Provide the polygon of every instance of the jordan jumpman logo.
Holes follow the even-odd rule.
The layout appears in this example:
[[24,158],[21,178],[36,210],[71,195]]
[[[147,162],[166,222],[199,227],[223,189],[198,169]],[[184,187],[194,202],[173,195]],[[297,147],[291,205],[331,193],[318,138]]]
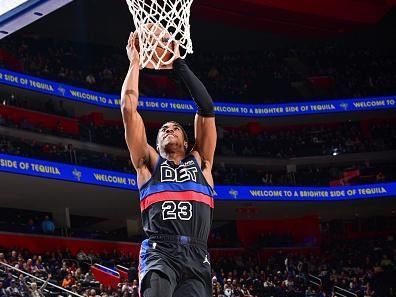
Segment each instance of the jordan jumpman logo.
[[204,259],[203,263],[206,263],[210,265],[210,263],[208,259],[208,255],[205,255],[205,259]]

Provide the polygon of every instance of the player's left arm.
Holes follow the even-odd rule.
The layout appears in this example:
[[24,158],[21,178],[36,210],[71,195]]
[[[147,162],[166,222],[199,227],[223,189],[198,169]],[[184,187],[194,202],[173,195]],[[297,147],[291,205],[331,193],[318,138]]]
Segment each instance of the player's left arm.
[[214,107],[212,98],[203,84],[194,73],[193,73],[184,60],[179,58],[173,62],[173,68],[180,77],[189,91],[198,108],[194,123],[195,133],[195,144],[193,150],[199,153],[203,167],[203,170],[207,169],[211,171],[213,163],[215,149],[216,147],[217,135],[215,123]]

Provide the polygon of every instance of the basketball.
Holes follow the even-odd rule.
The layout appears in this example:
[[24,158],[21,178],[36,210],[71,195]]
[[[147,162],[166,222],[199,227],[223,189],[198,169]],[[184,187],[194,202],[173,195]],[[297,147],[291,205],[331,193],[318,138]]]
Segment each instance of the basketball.
[[[161,67],[162,68],[171,63],[174,55],[173,50],[173,42],[169,40],[171,40],[171,35],[161,24],[147,23],[141,27],[140,32],[141,38],[146,45],[150,47],[147,52],[147,57],[150,61],[148,63],[146,67],[152,69]],[[137,48],[140,52],[140,48],[138,44]]]
[[166,46],[167,41],[168,43],[168,38],[165,37],[160,40],[163,41],[159,43],[155,48],[155,53],[153,53],[152,58],[152,60],[156,63],[161,62],[161,64],[166,64],[172,59],[173,55],[173,54]]

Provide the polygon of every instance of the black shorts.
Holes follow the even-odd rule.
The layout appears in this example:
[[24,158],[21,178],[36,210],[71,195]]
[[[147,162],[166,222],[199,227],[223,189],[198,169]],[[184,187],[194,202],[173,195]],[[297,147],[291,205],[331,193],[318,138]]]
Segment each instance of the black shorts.
[[193,238],[185,236],[161,235],[155,235],[143,241],[141,246],[139,264],[139,273],[140,291],[141,297],[197,297],[212,297],[211,269],[210,260],[206,245],[203,241],[195,240]]

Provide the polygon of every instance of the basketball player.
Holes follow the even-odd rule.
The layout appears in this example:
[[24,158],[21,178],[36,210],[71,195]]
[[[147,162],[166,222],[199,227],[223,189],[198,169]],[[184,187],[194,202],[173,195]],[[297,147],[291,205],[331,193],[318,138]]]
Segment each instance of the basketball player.
[[148,145],[143,120],[137,111],[138,101],[139,54],[135,46],[135,35],[131,34],[126,48],[130,64],[121,92],[121,104],[126,140],[130,153],[132,162],[137,172],[137,179],[140,195],[140,203],[144,231],[149,238],[143,241],[141,246],[139,270],[140,291],[141,297],[212,297],[210,260],[207,251],[207,241],[211,225],[213,209],[213,178],[211,173],[217,136],[215,125],[213,102],[205,87],[189,68],[183,59],[177,58],[173,64],[173,69],[185,84],[198,107],[198,111],[195,117],[195,144],[191,151],[187,151],[188,145],[187,133],[179,123],[172,121],[166,123],[158,130],[156,149]]

